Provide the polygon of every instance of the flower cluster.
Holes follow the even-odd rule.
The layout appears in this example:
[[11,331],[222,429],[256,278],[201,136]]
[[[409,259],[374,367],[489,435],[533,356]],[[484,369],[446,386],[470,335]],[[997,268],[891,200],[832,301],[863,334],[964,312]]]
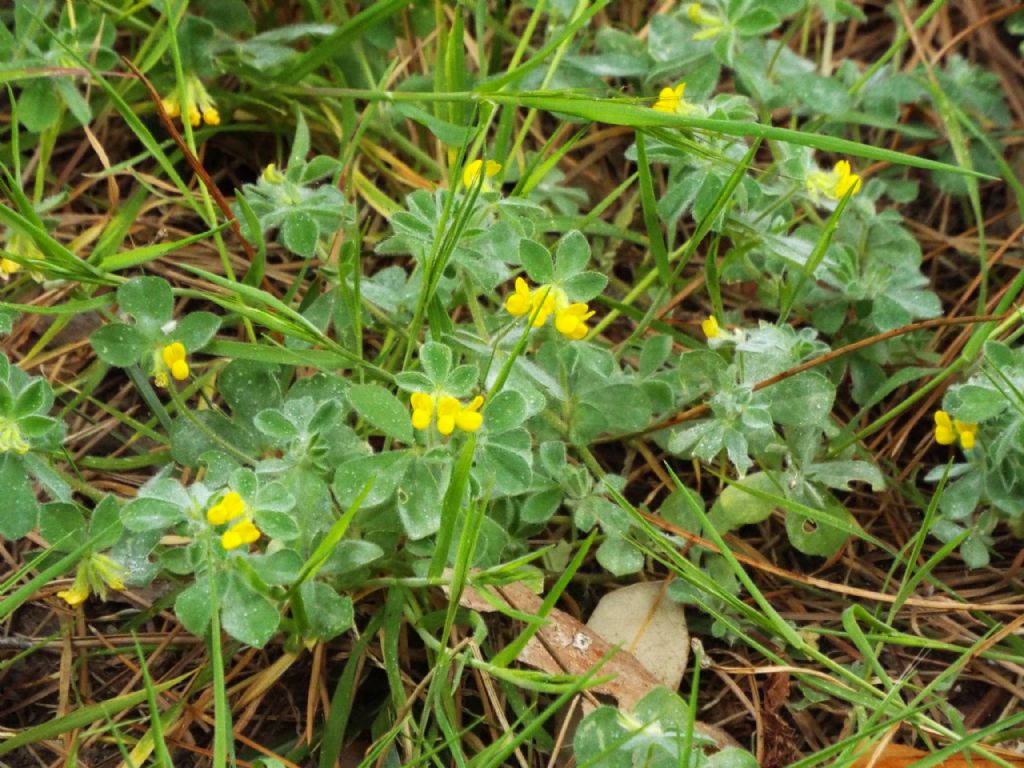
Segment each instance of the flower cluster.
[[531,291],[526,281],[522,277],[515,280],[515,291],[506,299],[505,306],[508,312],[514,316],[531,315],[533,327],[542,327],[551,315],[555,316],[555,327],[561,334],[572,340],[582,340],[590,330],[586,323],[595,313],[586,303],[580,302],[571,303],[562,288],[556,285],[542,285]]
[[716,37],[725,31],[726,25],[724,21],[719,17],[704,11],[700,3],[693,2],[687,7],[687,16],[691,22],[704,28],[693,35],[693,40],[698,41],[712,39]]
[[162,106],[167,115],[172,119],[181,115],[187,116],[188,122],[194,127],[198,127],[203,122],[213,127],[220,124],[220,116],[212,98],[198,78],[193,75],[187,77],[182,87],[184,102],[180,101],[177,89],[161,101]]
[[247,507],[241,496],[236,491],[230,491],[207,511],[207,521],[213,525],[217,526],[243,518],[229,527],[221,536],[221,543],[224,549],[229,550],[257,541],[260,537],[260,532],[247,513]]
[[952,419],[947,412],[940,410],[934,413],[935,431],[935,441],[942,445],[950,445],[955,443],[958,438],[962,448],[966,450],[974,447],[976,443],[977,424],[966,423],[958,419]]
[[93,593],[98,594],[102,599],[106,599],[108,587],[121,592],[125,587],[123,580],[126,571],[124,567],[110,558],[104,555],[93,553],[84,558],[79,564],[74,581],[70,589],[58,592],[57,596],[61,598],[71,606],[76,606],[82,603]]
[[172,342],[161,349],[155,360],[154,382],[160,387],[166,387],[168,383],[168,373],[177,381],[185,380],[191,371],[186,360],[187,350],[181,342]]
[[410,402],[412,410],[411,423],[416,430],[428,430],[433,420],[436,409],[438,432],[445,436],[450,435],[456,427],[465,432],[475,432],[482,425],[483,417],[479,410],[485,399],[478,395],[468,405],[463,405],[454,397],[446,393],[428,394],[424,392],[413,392]]
[[828,172],[817,170],[808,174],[806,178],[806,186],[812,198],[816,202],[819,194],[834,200],[839,200],[848,194],[852,195],[857,193],[861,187],[862,181],[859,175],[852,173],[850,163],[844,159],[836,163],[832,171]]
[[486,188],[486,180],[498,174],[502,170],[502,165],[496,161],[490,160],[484,161],[480,159],[476,159],[466,165],[463,171],[462,179],[464,186],[470,188],[476,185],[482,174],[484,178],[483,186]]

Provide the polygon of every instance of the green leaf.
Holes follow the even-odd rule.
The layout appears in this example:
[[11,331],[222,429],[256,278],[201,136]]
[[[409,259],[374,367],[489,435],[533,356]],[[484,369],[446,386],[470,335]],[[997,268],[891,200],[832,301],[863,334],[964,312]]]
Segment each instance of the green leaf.
[[308,213],[301,210],[289,212],[285,218],[281,230],[281,236],[283,244],[294,253],[305,258],[310,258],[315,255],[316,247],[319,237],[319,231],[315,219]]
[[45,78],[32,81],[26,84],[17,103],[17,117],[29,132],[40,133],[56,123],[60,113],[60,101],[51,82]]
[[298,429],[282,412],[276,409],[266,409],[258,413],[253,421],[254,426],[262,433],[275,440],[278,444],[285,445],[298,435]]
[[303,560],[297,552],[291,549],[281,549],[265,555],[258,555],[250,558],[249,563],[264,582],[271,585],[288,585],[294,583],[299,576],[303,566]]
[[812,426],[826,423],[830,415],[836,392],[834,385],[823,375],[815,371],[807,371],[773,385],[762,390],[768,401],[772,418],[776,423],[786,426]]
[[742,37],[752,37],[766,34],[777,27],[781,22],[777,16],[764,8],[759,8],[745,15],[735,22],[734,27],[738,35]]
[[205,637],[211,618],[211,602],[208,583],[205,579],[193,584],[178,594],[175,600],[174,609],[176,615],[186,630],[199,637]]
[[35,377],[18,395],[13,407],[14,416],[26,416],[40,412],[48,411],[53,402],[53,395],[51,387],[45,379]]
[[848,460],[837,460],[811,464],[805,469],[807,477],[833,488],[844,490],[852,490],[850,483],[855,481],[869,484],[874,492],[882,491],[886,487],[884,478],[877,466],[866,461]]
[[304,581],[300,587],[300,592],[304,605],[305,614],[309,622],[309,627],[313,636],[322,641],[330,640],[351,628],[354,624],[354,611],[351,597],[340,595],[327,584],[315,581]]
[[278,407],[281,401],[281,392],[277,377],[278,365],[257,361],[236,359],[227,365],[217,379],[218,390],[227,402],[235,416],[244,419],[252,419],[261,410],[272,407]]
[[445,144],[451,147],[462,147],[468,143],[473,134],[473,130],[469,127],[459,126],[439,118],[407,102],[396,102],[395,106],[396,112],[424,126],[433,134]]
[[287,513],[264,509],[255,511],[255,521],[258,528],[271,539],[286,541],[295,541],[301,534],[300,528],[292,515]]
[[95,330],[91,335],[89,341],[102,361],[110,365],[123,368],[138,365],[150,346],[146,338],[135,328],[122,323],[111,323]]
[[449,375],[452,364],[452,351],[447,345],[435,342],[427,342],[420,348],[419,359],[427,377],[438,387],[443,386]]
[[990,386],[979,385],[968,383],[956,388],[951,393],[949,398],[954,415],[959,419],[965,422],[972,423],[984,422],[1001,414],[1009,405],[1006,395],[1002,391],[998,391]]
[[117,301],[122,311],[127,312],[144,328],[148,335],[155,332],[173,318],[173,295],[169,284],[162,278],[146,276],[131,279],[117,289]]
[[338,543],[331,554],[328,560],[321,569],[319,573],[344,575],[363,567],[385,555],[384,550],[378,545],[370,541],[352,540],[346,540]]
[[391,498],[412,457],[405,451],[392,451],[355,459],[345,463],[336,469],[333,488],[340,504],[346,506],[352,505],[368,481],[372,479],[373,484],[363,503],[367,507],[376,506]]
[[584,271],[569,277],[562,281],[561,285],[571,301],[586,302],[603,292],[608,283],[608,276],[592,271]]
[[37,525],[39,507],[34,492],[21,460],[10,453],[2,453],[0,457],[0,486],[3,490],[4,500],[3,510],[0,514],[0,536],[10,541],[18,540]]
[[179,341],[185,346],[189,354],[200,350],[208,344],[220,326],[220,318],[211,313],[203,311],[188,313],[179,322],[168,338]]
[[538,242],[525,238],[520,241],[519,254],[521,262],[530,280],[539,285],[549,283],[554,280],[554,268],[551,256],[548,250]]
[[143,532],[153,530],[164,529],[184,519],[184,511],[177,505],[165,500],[146,497],[137,497],[126,504],[121,513],[121,518],[125,527],[134,532]]
[[44,504],[39,519],[40,532],[50,545],[60,551],[68,552],[76,548],[86,538],[86,529],[85,520],[80,508],[73,504],[64,503]]
[[493,398],[484,408],[484,424],[491,433],[499,433],[517,427],[522,424],[527,415],[526,411],[527,407],[525,398],[517,391],[510,389],[505,389]]
[[277,629],[280,619],[279,611],[261,594],[250,587],[237,573],[229,572],[226,577],[227,584],[221,603],[221,621],[223,628],[228,634],[246,644],[258,648],[263,647]]
[[555,279],[560,283],[583,271],[590,261],[591,252],[589,243],[581,232],[573,230],[563,236],[558,245],[555,257]]
[[618,535],[610,535],[601,545],[598,549],[596,555],[599,564],[616,577],[638,572],[643,568],[644,562],[643,554],[627,540]]
[[663,334],[657,334],[646,339],[642,348],[638,365],[638,373],[640,377],[645,378],[650,376],[666,363],[672,350],[673,340],[671,336]]
[[374,384],[360,384],[351,386],[346,395],[349,402],[355,411],[370,424],[388,436],[409,444],[414,442],[410,413],[398,398],[382,386]]
[[822,520],[813,520],[809,517],[791,509],[786,511],[786,528],[789,539],[795,548],[804,554],[825,557],[831,557],[844,545],[848,538],[848,528],[857,525],[852,516],[840,502],[828,492],[818,491],[823,501],[813,505],[817,512],[826,519],[833,519],[844,527],[833,526]]
[[744,491],[743,486],[775,495],[779,495],[779,488],[768,473],[758,472],[746,477],[742,482],[727,486],[721,493],[708,514],[708,520],[720,534],[745,525],[761,522],[769,517],[775,509],[775,503],[754,496]]
[[429,464],[423,461],[413,461],[397,487],[397,508],[404,528],[410,539],[419,540],[435,533],[440,528],[442,491],[436,477]]

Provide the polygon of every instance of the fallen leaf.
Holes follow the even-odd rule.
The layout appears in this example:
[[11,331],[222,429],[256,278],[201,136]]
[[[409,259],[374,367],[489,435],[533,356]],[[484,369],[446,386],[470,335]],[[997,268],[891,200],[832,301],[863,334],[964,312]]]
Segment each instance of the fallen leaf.
[[[581,676],[589,672],[606,657],[610,656],[596,674],[602,681],[587,688],[591,693],[613,697],[620,708],[630,711],[650,691],[663,684],[630,653],[621,649],[617,651],[597,633],[571,616],[557,609],[551,609],[545,622],[539,627],[518,656],[518,661],[548,673]],[[492,588],[491,599],[487,599],[476,589],[467,585],[459,601],[462,606],[482,613],[505,612],[537,616],[543,601],[521,582]],[[737,745],[735,740],[719,728],[696,721],[695,731],[714,740],[720,748]]]
[[[898,744],[887,744],[882,750],[876,753],[875,749],[869,748],[854,762],[852,768],[905,768],[926,757],[930,753],[911,747]],[[999,764],[982,757],[972,752],[966,754],[962,753],[950,757],[937,764],[936,768],[998,768]],[[1014,766],[1024,766],[1024,755],[989,746],[985,748]]]
[[631,654],[666,687],[674,691],[679,689],[687,664],[689,651],[689,637],[683,606],[669,598],[663,582],[641,582],[608,592],[599,601],[587,623],[588,627],[610,644],[619,646]]

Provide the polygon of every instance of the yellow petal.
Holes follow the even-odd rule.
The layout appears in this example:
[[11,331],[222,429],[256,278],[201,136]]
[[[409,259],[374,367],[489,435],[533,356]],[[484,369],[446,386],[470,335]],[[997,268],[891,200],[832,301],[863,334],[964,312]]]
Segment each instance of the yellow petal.
[[934,422],[936,426],[947,430],[952,431],[953,425],[951,418],[944,410],[937,410],[934,415]]
[[76,583],[71,589],[58,592],[57,596],[63,599],[69,606],[77,606],[86,600],[89,595],[88,587],[84,583],[80,584]]
[[707,339],[718,338],[722,332],[715,316],[709,316],[707,319],[703,320],[701,324],[702,330]]
[[415,392],[411,394],[410,402],[414,410],[421,411],[425,411],[429,414],[433,412],[434,406],[434,398],[429,394],[422,392]]
[[449,435],[454,431],[456,419],[458,412],[444,415],[438,415],[437,426],[439,433],[445,436]]
[[461,430],[467,432],[474,432],[479,429],[483,421],[483,416],[481,413],[467,409],[463,409],[455,416],[455,424]]
[[202,110],[203,121],[208,125],[213,126],[219,125],[221,121],[218,110],[214,107],[210,106]]
[[171,374],[174,379],[180,381],[187,379],[190,371],[188,364],[183,360],[178,360],[171,365]]
[[454,416],[462,407],[456,398],[446,395],[440,398],[437,407],[438,418],[443,417]]
[[175,363],[179,361],[184,361],[186,354],[186,349],[182,343],[177,341],[163,347],[162,352],[162,358],[165,364],[171,369]]
[[240,494],[234,491],[230,491],[225,496],[220,503],[224,510],[228,520],[234,519],[244,514],[246,507],[245,503]]
[[412,426],[418,430],[424,430],[429,428],[432,418],[432,412],[430,411],[419,409],[421,410],[413,410],[411,420]]
[[213,525],[220,525],[224,523],[229,519],[223,503],[218,503],[209,508],[206,515],[209,523]]
[[483,165],[483,161],[479,159],[476,159],[465,166],[462,177],[464,186],[469,187],[473,186],[480,174],[481,169]]

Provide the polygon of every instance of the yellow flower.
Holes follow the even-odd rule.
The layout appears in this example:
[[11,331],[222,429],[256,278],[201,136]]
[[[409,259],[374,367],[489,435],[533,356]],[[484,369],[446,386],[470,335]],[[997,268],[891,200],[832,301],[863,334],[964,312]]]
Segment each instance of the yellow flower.
[[246,510],[246,506],[241,496],[236,491],[230,491],[216,504],[211,507],[207,512],[207,518],[210,523],[214,525],[220,525],[237,518],[243,515]]
[[57,596],[63,599],[69,605],[73,607],[79,605],[88,598],[90,593],[88,587],[85,582],[80,568],[73,585],[69,590],[58,591]]
[[529,313],[533,306],[531,298],[531,292],[526,281],[522,277],[517,277],[515,281],[515,292],[509,295],[505,302],[505,306],[508,312],[514,316],[521,316]]
[[484,161],[480,159],[476,159],[465,166],[462,178],[464,186],[468,187],[472,187],[479,181],[482,172],[484,179],[484,185],[486,188],[486,179],[490,178],[498,174],[502,170],[502,165],[496,161],[490,160]]
[[684,102],[683,96],[686,87],[686,83],[681,83],[674,87],[665,87],[661,89],[658,99],[654,104],[652,108],[657,111],[673,114],[676,113],[678,106]]
[[553,313],[555,317],[555,327],[563,335],[572,340],[581,340],[586,336],[589,330],[585,322],[595,314],[585,302],[570,303],[565,291],[559,286],[554,284],[542,285],[531,291],[525,280],[517,277],[515,284],[515,292],[506,298],[505,306],[511,315],[518,316],[531,314],[533,327],[538,328],[544,325]]
[[952,445],[959,439],[961,447],[966,450],[974,447],[976,443],[977,424],[971,423],[966,423],[958,419],[952,419],[946,411],[939,410],[934,413],[935,431],[935,441],[942,445]]
[[285,176],[281,172],[277,170],[274,163],[270,163],[263,169],[262,176],[263,180],[271,184],[280,184],[285,180]]
[[588,334],[587,320],[594,315],[595,311],[589,310],[588,304],[579,302],[572,304],[556,313],[555,324],[556,329],[564,336],[572,340],[581,340]]
[[176,88],[171,94],[161,100],[162,107],[169,117],[173,119],[182,115],[186,115],[189,123],[194,127],[198,127],[203,122],[213,127],[220,124],[220,116],[213,100],[199,79],[193,75],[189,75],[186,79],[181,89],[184,95],[184,105],[179,98],[179,92]]
[[454,431],[456,424],[456,418],[462,406],[457,399],[449,395],[444,395],[439,398],[437,406],[437,428],[440,433],[445,436],[449,435]]
[[[479,410],[484,401],[484,397],[478,395],[467,405],[463,406],[458,399],[446,393],[440,392],[436,398],[437,428],[440,435],[449,436],[457,428],[466,432],[474,432],[482,426],[483,417]],[[432,422],[435,408],[435,397],[423,392],[414,392],[410,400],[412,408],[412,424],[415,429],[426,430]]]
[[225,550],[231,550],[243,545],[252,543],[256,541],[260,538],[261,534],[259,530],[251,520],[245,519],[240,522],[235,524],[222,534],[221,539],[221,544]]
[[185,380],[191,371],[186,360],[187,350],[181,342],[176,341],[161,348],[159,357],[155,364],[154,382],[160,387],[166,387],[168,383],[168,372],[177,381]]
[[704,334],[708,339],[716,338],[720,336],[721,330],[719,325],[715,316],[711,315],[701,323],[701,327]]
[[429,427],[433,417],[433,413],[435,405],[434,398],[429,394],[422,392],[414,392],[411,397],[411,405],[413,410],[411,419],[413,427],[418,430],[425,430]]
[[102,600],[106,600],[108,587],[117,591],[122,591],[125,587],[123,580],[126,570],[123,566],[103,554],[92,553],[80,561],[72,587],[67,590],[60,591],[56,594],[71,606],[76,606],[82,603],[92,594],[98,594]]
[[461,430],[467,432],[474,432],[478,430],[482,424],[483,420],[483,415],[478,412],[484,401],[483,396],[478,395],[467,405],[460,408],[459,412],[455,415],[455,425]]
[[698,41],[712,39],[725,31],[726,24],[720,17],[705,12],[702,8],[700,3],[691,3],[687,9],[687,16],[691,22],[700,26],[704,27],[704,29],[694,34],[693,40]]
[[17,262],[5,257],[0,257],[0,279],[6,281],[9,277],[17,272],[21,269],[21,265]]
[[809,173],[806,179],[806,185],[813,201],[817,202],[819,194],[831,199],[838,200],[849,194],[854,195],[860,190],[862,182],[860,175],[852,173],[850,163],[844,159],[835,164],[832,171],[828,172],[817,170]]

